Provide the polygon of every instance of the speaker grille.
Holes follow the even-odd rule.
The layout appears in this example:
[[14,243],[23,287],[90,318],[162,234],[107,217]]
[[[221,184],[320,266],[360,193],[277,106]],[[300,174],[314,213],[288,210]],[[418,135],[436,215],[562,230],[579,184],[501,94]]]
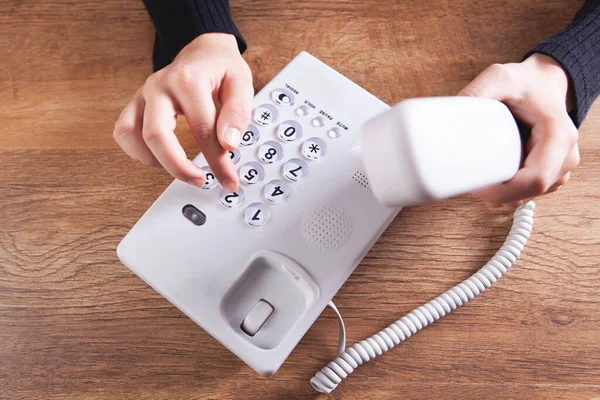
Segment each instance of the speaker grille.
[[328,206],[324,206],[307,213],[302,221],[302,234],[305,240],[311,245],[319,249],[333,251],[347,243],[351,236],[352,230],[352,221],[348,213],[341,209]]
[[360,172],[361,171],[356,171],[354,175],[353,174],[352,179],[371,192],[371,188],[370,183],[366,175]]

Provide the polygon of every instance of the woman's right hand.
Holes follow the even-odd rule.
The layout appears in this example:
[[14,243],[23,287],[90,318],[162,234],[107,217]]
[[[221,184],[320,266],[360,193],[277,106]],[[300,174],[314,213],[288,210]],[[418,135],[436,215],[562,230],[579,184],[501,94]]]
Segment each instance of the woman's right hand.
[[198,37],[184,48],[170,65],[151,75],[120,114],[113,133],[114,139],[129,156],[149,166],[163,166],[173,177],[201,188],[206,180],[205,172],[188,159],[174,132],[177,115],[185,115],[190,130],[216,178],[229,193],[237,190],[239,180],[227,151],[239,147],[241,136],[250,121],[251,104],[254,94],[251,71],[239,52],[235,36],[222,33],[208,33]]

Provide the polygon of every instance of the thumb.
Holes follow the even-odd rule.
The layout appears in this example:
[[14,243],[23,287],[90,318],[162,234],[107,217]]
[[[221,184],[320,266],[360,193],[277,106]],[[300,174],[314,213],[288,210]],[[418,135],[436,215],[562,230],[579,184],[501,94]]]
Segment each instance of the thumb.
[[501,101],[508,101],[513,100],[520,92],[510,70],[506,65],[498,64],[493,64],[487,68],[459,92],[457,96],[483,97]]
[[226,74],[222,82],[220,94],[219,98],[222,105],[217,121],[217,135],[220,145],[227,150],[233,150],[239,146],[241,138],[241,134],[246,128],[250,120],[251,107],[254,93],[251,74]]

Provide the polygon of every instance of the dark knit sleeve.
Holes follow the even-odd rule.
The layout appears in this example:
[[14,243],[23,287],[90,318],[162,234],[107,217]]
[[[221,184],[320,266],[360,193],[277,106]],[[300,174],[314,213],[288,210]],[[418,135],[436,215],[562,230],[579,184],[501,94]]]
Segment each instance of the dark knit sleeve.
[[244,52],[247,46],[245,41],[232,20],[228,0],[143,0],[145,6],[156,29],[156,34],[153,57],[153,66],[156,71],[168,65],[181,50],[185,46],[201,34],[215,32],[230,33],[236,37],[240,53]]
[[575,108],[570,114],[577,128],[581,125],[594,101],[600,94],[600,0],[587,0],[582,8],[575,16],[570,24],[560,33],[550,38],[526,54],[525,59],[534,53],[540,53],[552,57],[560,63],[569,75],[570,81],[574,90]]

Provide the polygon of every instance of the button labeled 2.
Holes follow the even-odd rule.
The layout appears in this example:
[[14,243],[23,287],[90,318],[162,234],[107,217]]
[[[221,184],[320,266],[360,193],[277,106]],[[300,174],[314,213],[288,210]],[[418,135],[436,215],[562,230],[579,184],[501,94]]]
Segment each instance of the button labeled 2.
[[232,193],[227,192],[225,189],[222,189],[219,194],[219,198],[221,202],[225,207],[232,208],[237,207],[243,203],[244,199],[244,191],[240,186],[237,191]]

